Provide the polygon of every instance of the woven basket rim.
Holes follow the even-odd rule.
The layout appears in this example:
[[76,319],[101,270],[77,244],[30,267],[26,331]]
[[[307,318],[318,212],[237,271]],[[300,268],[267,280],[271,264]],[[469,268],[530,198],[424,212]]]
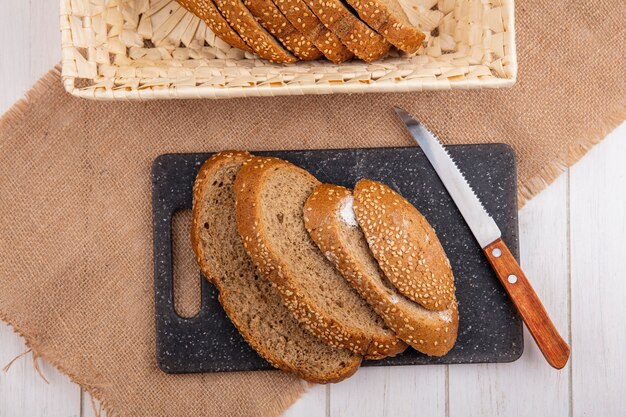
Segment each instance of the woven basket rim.
[[[63,58],[62,67],[62,78],[65,90],[75,97],[97,100],[126,100],[226,98],[321,94],[411,92],[462,89],[481,89],[504,88],[513,86],[517,80],[518,69],[516,52],[514,14],[514,0],[501,0],[501,6],[507,9],[506,29],[503,33],[510,50],[508,61],[509,77],[469,78],[454,79],[444,78],[420,78],[363,82],[355,81],[322,85],[315,83],[285,84],[279,85],[223,86],[198,85],[194,86],[174,86],[176,85],[139,88],[81,88],[76,86],[77,77],[68,70],[71,59],[65,57],[72,56],[74,46],[71,35],[64,34],[62,45]],[[72,17],[71,2],[86,2],[90,0],[60,0],[61,5],[60,10],[61,32],[69,30],[63,27],[63,22]]]

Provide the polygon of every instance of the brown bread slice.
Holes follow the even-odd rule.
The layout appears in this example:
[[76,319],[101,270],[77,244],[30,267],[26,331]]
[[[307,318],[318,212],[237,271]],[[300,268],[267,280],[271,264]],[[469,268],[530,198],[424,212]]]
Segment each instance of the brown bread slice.
[[230,26],[218,10],[212,0],[176,0],[180,5],[204,21],[214,34],[227,43],[232,46],[242,50],[252,52],[252,50],[237,33]]
[[361,19],[367,23],[372,28],[382,35],[390,43],[400,49],[409,53],[415,53],[419,48],[426,36],[412,25],[403,9],[397,0],[346,0],[356,11]]
[[241,0],[214,0],[217,7],[230,25],[251,48],[256,53],[261,57],[270,61],[278,63],[292,63],[299,60],[287,50],[267,31],[262,26],[249,11]]
[[399,291],[403,295],[430,310],[442,311],[447,309],[455,299],[454,279],[449,261],[432,227],[420,212],[404,198],[384,184],[367,179],[363,179],[357,182],[354,192],[354,211],[359,224],[363,231],[370,248],[385,275]]
[[359,293],[382,318],[398,337],[422,353],[433,356],[443,356],[455,345],[458,329],[458,312],[456,300],[446,310],[440,311],[428,310],[400,294],[386,278],[372,255],[354,214],[352,193],[346,188],[328,184],[320,184],[305,203],[305,224],[312,238],[320,249]]
[[337,35],[343,44],[359,58],[367,62],[371,62],[381,58],[389,51],[390,45],[381,35],[377,33],[361,20],[340,0],[303,0],[327,28]]
[[370,359],[394,355],[404,350],[406,346],[385,326],[383,321],[356,292],[319,250],[306,231],[303,218],[303,204],[319,182],[304,170],[282,160],[274,158],[252,158],[243,165],[236,178],[235,185],[237,226],[247,252],[264,275],[275,284],[287,307],[305,328],[331,346],[349,349]]
[[327,29],[306,4],[303,0],[272,0],[284,15],[293,25],[298,30],[310,41],[331,61],[336,64],[347,61],[352,58],[354,54],[348,49],[334,33]]
[[274,366],[283,370],[296,373],[300,378],[319,383],[336,382],[353,374],[359,366],[362,357],[347,350],[332,348],[304,330],[289,313],[277,292],[255,267],[247,255],[237,231],[235,219],[235,204],[232,186],[236,175],[243,162],[251,156],[246,152],[222,152],[212,157],[201,167],[194,185],[193,199],[192,242],[198,263],[203,273],[219,289],[219,300],[232,321],[248,343]]
[[303,60],[315,60],[321,58],[323,55],[302,33],[298,31],[276,6],[271,0],[243,0],[244,4],[261,25],[275,37],[291,52],[299,58]]

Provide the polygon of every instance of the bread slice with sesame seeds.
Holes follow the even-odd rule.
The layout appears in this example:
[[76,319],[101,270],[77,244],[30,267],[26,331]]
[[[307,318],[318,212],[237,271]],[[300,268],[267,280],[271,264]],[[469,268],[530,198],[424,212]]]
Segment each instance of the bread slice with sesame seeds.
[[320,184],[305,203],[305,224],[310,235],[322,252],[326,253],[344,277],[383,319],[399,338],[420,352],[433,356],[442,356],[449,352],[456,342],[458,327],[458,311],[456,301],[452,302],[448,309],[441,311],[428,310],[402,295],[385,277],[370,250],[354,214],[352,193],[346,188],[328,184]]
[[455,298],[454,279],[450,263],[440,242],[433,228],[419,211],[405,199],[389,187],[381,183],[367,179],[363,179],[357,182],[354,192],[354,212],[371,250],[385,275],[402,295],[430,310],[441,311],[448,309]]
[[309,8],[303,0],[273,0],[274,3],[297,30],[298,30],[324,54],[326,58],[336,64],[344,62],[352,58],[354,55],[341,41],[334,33],[327,29],[317,17]]
[[204,21],[211,31],[217,36],[225,42],[234,47],[246,51],[251,52],[252,50],[239,35],[236,31],[234,31],[218,10],[212,0],[176,0],[182,7],[191,12]]
[[409,19],[398,0],[346,0],[358,14],[360,18],[368,24],[373,29],[382,35],[386,40],[399,49],[410,53],[414,53],[418,50],[425,38],[425,35],[412,25]]
[[247,152],[222,152],[215,155],[203,164],[198,173],[193,192],[192,242],[197,261],[203,273],[219,290],[219,300],[233,323],[251,346],[274,366],[285,371],[293,372],[305,380],[321,383],[336,382],[352,375],[360,365],[361,357],[345,349],[332,348],[304,330],[289,313],[277,292],[255,267],[244,250],[235,222],[235,200],[232,186],[236,175],[241,166],[250,156]]
[[298,31],[276,6],[271,0],[243,0],[243,3],[262,26],[282,43],[287,49],[300,59],[309,61],[321,58],[323,55],[302,33]]
[[256,158],[249,159],[241,168],[235,181],[236,211],[237,226],[245,249],[261,272],[276,286],[290,312],[310,332],[333,347],[346,348],[369,359],[392,356],[407,348],[339,273],[319,250],[306,231],[303,216],[303,205],[313,190],[319,183],[311,174],[292,164],[276,158]]
[[219,10],[229,24],[252,49],[260,57],[276,63],[292,63],[299,60],[293,55],[263,27],[255,18],[241,0],[213,0]]
[[342,43],[359,58],[367,62],[371,62],[381,58],[386,55],[390,48],[390,44],[379,34],[372,29],[355,15],[348,5],[341,0],[303,0],[325,26],[339,37]]

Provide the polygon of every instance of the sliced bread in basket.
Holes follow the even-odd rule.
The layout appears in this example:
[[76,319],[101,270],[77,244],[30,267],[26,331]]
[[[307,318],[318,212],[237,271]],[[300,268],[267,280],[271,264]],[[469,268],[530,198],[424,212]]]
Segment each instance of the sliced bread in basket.
[[404,296],[430,310],[440,311],[447,310],[455,299],[454,279],[450,263],[440,242],[431,225],[417,209],[399,194],[384,184],[367,179],[363,179],[357,182],[354,192],[354,212],[371,250],[385,275],[398,290]]
[[176,0],[180,5],[204,21],[211,31],[222,40],[232,46],[242,50],[251,52],[252,50],[232,27],[228,23],[224,18],[215,5],[212,0]]
[[272,0],[284,15],[291,23],[297,29],[323,53],[327,59],[337,64],[348,60],[352,58],[354,54],[342,43],[338,36],[326,28],[316,15],[312,12],[303,0]]
[[306,380],[319,383],[336,382],[352,375],[360,365],[361,357],[348,350],[330,347],[303,329],[290,314],[276,291],[257,269],[246,254],[235,223],[235,200],[232,186],[236,175],[244,161],[251,156],[245,152],[221,152],[208,160],[200,169],[193,189],[192,245],[203,274],[219,289],[219,300],[231,320],[248,343],[262,356],[277,368],[294,373]]
[[230,25],[239,35],[252,49],[260,57],[276,63],[292,63],[299,60],[293,55],[258,22],[241,0],[213,0],[219,10]]
[[244,4],[261,25],[285,46],[291,52],[297,57],[303,60],[315,60],[320,58],[324,55],[289,21],[271,0],[243,0]]
[[412,25],[409,19],[398,0],[346,0],[349,5],[358,13],[359,17],[369,25],[373,29],[382,35],[386,40],[399,49],[411,53],[415,53],[421,45],[426,36]]
[[404,296],[387,280],[370,251],[353,211],[353,197],[351,192],[343,187],[327,184],[320,184],[307,200],[304,207],[305,224],[312,238],[320,249],[359,293],[382,318],[398,337],[422,353],[433,356],[443,356],[455,345],[458,329],[458,311],[456,301],[452,302],[448,309],[441,311],[428,310]]
[[407,348],[341,275],[319,250],[306,231],[303,218],[303,205],[310,194],[319,183],[311,174],[296,166],[280,159],[255,157],[247,161],[239,171],[234,186],[236,201],[236,221],[245,249],[261,272],[273,283],[280,293],[287,308],[305,328],[325,342],[334,347],[347,349],[371,359],[394,355]]
[[341,0],[303,0],[327,28],[337,35],[343,44],[359,58],[367,62],[371,62],[383,57],[390,50],[390,45],[385,39],[357,17],[345,2]]

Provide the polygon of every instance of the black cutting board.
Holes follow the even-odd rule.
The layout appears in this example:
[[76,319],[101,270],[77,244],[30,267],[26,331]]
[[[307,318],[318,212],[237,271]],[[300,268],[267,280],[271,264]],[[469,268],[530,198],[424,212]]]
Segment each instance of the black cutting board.
[[[364,362],[364,366],[510,362],[520,357],[523,350],[522,325],[520,319],[463,219],[421,150],[417,147],[261,152],[255,154],[280,157],[308,170],[321,181],[352,187],[359,178],[369,178],[383,182],[399,192],[420,210],[434,227],[450,260],[454,272],[460,317],[458,341],[449,354],[439,358],[425,356],[410,348],[396,357]],[[259,370],[273,368],[250,348],[236,330],[217,301],[217,291],[206,280],[202,280],[202,302],[200,311],[194,318],[182,318],[176,314],[173,301],[171,223],[173,214],[178,210],[191,208],[192,188],[198,168],[212,154],[165,154],[154,160],[152,172],[156,327],[156,351],[158,364],[163,371],[170,373]],[[518,231],[515,156],[511,148],[503,144],[449,146],[449,151],[502,231],[502,236],[514,255],[518,258]]]

